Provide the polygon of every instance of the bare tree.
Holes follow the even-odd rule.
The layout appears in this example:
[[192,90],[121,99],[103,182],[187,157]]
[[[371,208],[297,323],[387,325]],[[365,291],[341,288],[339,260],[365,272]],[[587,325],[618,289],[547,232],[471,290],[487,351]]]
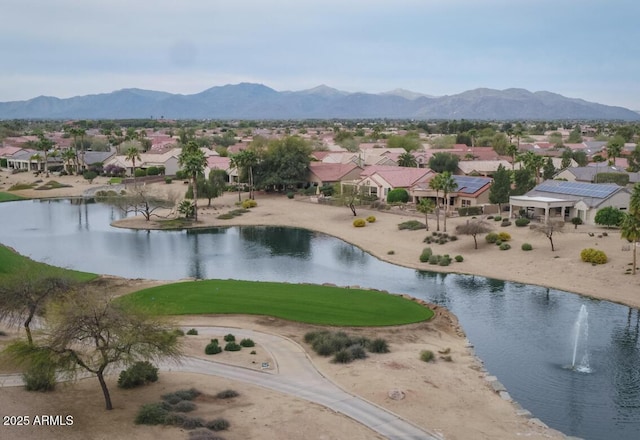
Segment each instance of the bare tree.
[[534,224],[530,225],[530,230],[543,234],[549,239],[551,246],[551,250],[555,251],[553,239],[553,234],[562,232],[565,222],[561,220],[549,220],[548,222],[541,224]]
[[27,335],[28,344],[33,345],[33,339],[31,325],[35,317],[42,315],[49,301],[61,296],[65,292],[72,288],[74,281],[68,277],[50,275],[43,271],[35,271],[19,270],[9,277],[5,278],[0,286],[0,320],[4,320],[10,324],[23,326]]
[[[160,218],[167,218],[173,214],[173,209],[177,206],[178,193],[173,193],[169,194],[168,198],[164,199],[152,195],[145,186],[135,186],[129,189],[127,194],[121,195],[112,193],[105,195],[96,194],[96,198],[102,202],[108,203],[118,207],[124,213],[141,214],[147,222],[154,216]],[[168,209],[172,210],[169,214],[164,216],[156,212],[164,209]]]
[[469,220],[464,224],[456,226],[456,233],[464,235],[471,235],[474,240],[474,249],[478,249],[477,238],[477,234],[483,234],[492,231],[493,229],[489,223],[483,220],[473,219],[474,220]]
[[170,324],[150,314],[116,302],[105,292],[86,289],[81,289],[66,295],[64,300],[53,303],[47,311],[43,337],[36,345],[41,349],[49,352],[61,370],[70,373],[84,370],[96,375],[103,393],[107,411],[113,408],[109,391],[104,377],[106,369],[111,365],[124,366],[129,365],[139,360],[156,360],[162,358],[179,359],[181,355],[178,339]]

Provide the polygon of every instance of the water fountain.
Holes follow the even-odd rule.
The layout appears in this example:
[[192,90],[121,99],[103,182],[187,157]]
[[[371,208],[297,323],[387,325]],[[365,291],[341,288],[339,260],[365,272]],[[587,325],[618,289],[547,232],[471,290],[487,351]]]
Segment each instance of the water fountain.
[[572,362],[569,369],[580,372],[587,373],[591,372],[589,364],[588,341],[588,312],[586,306],[582,304],[577,319],[574,325],[573,336],[573,349]]

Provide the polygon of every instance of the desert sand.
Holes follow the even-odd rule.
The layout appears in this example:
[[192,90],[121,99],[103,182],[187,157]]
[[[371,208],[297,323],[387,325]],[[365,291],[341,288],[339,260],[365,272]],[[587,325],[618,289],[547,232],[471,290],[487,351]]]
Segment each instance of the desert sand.
[[[348,208],[319,205],[310,198],[299,196],[292,200],[282,196],[256,195],[258,206],[232,220],[218,220],[217,215],[236,208],[237,194],[227,194],[206,207],[206,201],[200,200],[199,226],[280,225],[308,228],[343,239],[386,261],[413,268],[474,274],[550,287],[639,307],[638,291],[640,277],[625,274],[632,257],[617,231],[596,227],[567,225],[563,232],[554,234],[555,252],[551,251],[548,239],[526,228],[495,226],[496,231],[510,232],[512,249],[503,251],[479,238],[478,250],[474,249],[473,238],[465,236],[444,245],[430,245],[436,253],[464,256],[464,261],[447,267],[433,266],[418,261],[426,231],[399,231],[397,224],[410,219],[424,220],[420,214],[397,210],[383,211],[359,209],[358,218],[374,215],[377,220],[363,228],[352,227],[353,215]],[[349,392],[375,403],[446,439],[564,438],[562,434],[547,428],[538,420],[519,415],[518,404],[504,399],[491,388],[480,360],[476,358],[454,316],[440,308],[435,319],[427,323],[401,327],[345,330],[389,339],[392,353],[374,356],[348,365],[336,365],[314,354],[303,342],[303,334],[314,327],[261,317],[229,316],[193,316],[180,321],[181,326],[224,326],[250,329],[283,335],[299,343],[321,373]],[[377,438],[375,433],[343,416],[318,405],[261,388],[210,376],[179,373],[162,373],[159,382],[136,391],[123,391],[112,386],[115,410],[106,413],[97,381],[90,379],[63,385],[55,393],[42,394],[27,393],[16,387],[1,389],[0,414],[9,415],[65,412],[74,415],[75,426],[50,429],[1,427],[2,438],[15,438],[188,438],[173,427],[139,427],[131,422],[140,404],[157,401],[161,394],[177,389],[194,386],[210,396],[227,387],[238,390],[242,395],[233,402],[220,403],[210,397],[202,409],[230,420],[232,428],[221,435],[227,439],[263,438],[310,438],[314,439]],[[24,190],[15,193],[27,197],[74,196],[106,183],[98,178],[91,186],[79,177],[55,178],[73,187],[47,191]],[[609,258],[608,264],[595,266],[580,261],[580,250],[589,247],[601,248]],[[452,363],[441,360],[427,364],[418,359],[422,349],[451,351]],[[155,283],[142,280],[114,280],[121,294]],[[135,218],[122,221],[117,226],[149,229],[159,227],[158,222]],[[28,182],[32,176],[10,175],[0,172],[0,191],[5,191],[16,181]],[[149,185],[148,190],[161,194],[185,191],[181,183]],[[185,349],[188,355],[199,356],[205,341],[186,339]],[[222,361],[251,367],[249,358],[242,356]],[[447,231],[454,234],[455,226],[466,219],[448,218]],[[390,390],[401,390],[406,398],[395,401],[388,396]],[[524,241],[533,245],[533,251],[525,252],[519,248]],[[436,228],[435,216],[428,220],[432,231]],[[0,341],[6,343],[15,333],[11,333]],[[12,372],[5,366],[3,373]]]

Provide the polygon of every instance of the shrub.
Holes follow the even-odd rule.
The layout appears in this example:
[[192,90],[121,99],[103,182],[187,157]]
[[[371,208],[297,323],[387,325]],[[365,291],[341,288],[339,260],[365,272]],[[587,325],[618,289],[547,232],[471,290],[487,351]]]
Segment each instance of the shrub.
[[428,260],[428,263],[434,265],[438,264],[440,259],[440,256],[438,255],[431,255]]
[[438,264],[441,266],[449,266],[452,260],[451,259],[448,255],[446,255],[441,257],[440,256]]
[[182,170],[178,170],[175,175],[175,178],[179,180],[184,180],[188,178],[188,177],[185,171]]
[[509,250],[511,248],[510,244],[506,243],[502,243],[499,247],[499,249],[503,251],[504,250]]
[[505,220],[502,221],[501,226],[502,227],[507,227],[511,225],[512,224],[511,221],[505,219]]
[[387,250],[387,255],[394,255],[395,253],[395,251],[393,250],[389,250],[388,252]]
[[374,216],[368,216],[366,219],[367,222],[370,223],[374,223],[376,221],[376,217]]
[[175,392],[162,395],[161,398],[168,403],[174,405],[181,401],[185,400],[189,401],[192,400],[201,394],[201,392],[193,387],[189,389],[185,389],[176,391]]
[[518,227],[524,227],[530,224],[530,220],[526,218],[519,218],[515,220],[515,225]]
[[430,362],[435,360],[435,355],[433,351],[429,350],[422,350],[420,353],[420,359],[425,362]]
[[352,362],[354,359],[350,351],[346,349],[343,349],[337,352],[336,352],[332,360],[333,363],[340,363],[344,364]]
[[498,238],[495,242],[496,245],[499,246],[502,244],[502,240],[501,240]]
[[135,363],[125,370],[122,370],[118,379],[118,387],[127,389],[140,386],[150,382],[156,382],[158,379],[158,368],[149,362],[147,361],[141,361]]
[[154,425],[165,424],[166,419],[168,414],[167,410],[163,408],[162,404],[158,403],[152,403],[143,405],[138,412],[134,421],[135,424]]
[[255,345],[254,341],[251,339],[247,338],[240,340],[240,346],[245,347],[254,347]]
[[498,239],[498,234],[494,232],[489,232],[485,237],[485,239],[487,243],[495,243]]
[[241,208],[248,209],[253,208],[257,206],[257,202],[255,200],[251,199],[245,199],[247,200],[243,200],[241,206],[243,207]]
[[367,357],[367,355],[363,345],[359,344],[357,344],[349,347],[348,349],[354,359],[363,359]]
[[403,188],[397,188],[390,191],[387,195],[387,203],[407,203],[409,200],[409,193]]
[[509,241],[511,240],[511,236],[509,233],[505,232],[499,232],[498,235],[499,239],[503,242]]
[[456,262],[463,262],[463,256],[461,255],[456,255],[454,258]]
[[287,194],[287,198],[292,199],[294,198],[295,194],[292,192],[288,192]]
[[230,423],[225,419],[221,418],[218,418],[211,421],[207,422],[206,421],[205,427],[213,431],[219,431],[226,430],[230,427]]
[[157,168],[159,167],[151,166],[146,169],[146,175],[151,176],[155,176],[160,174],[160,170]]
[[204,426],[205,422],[202,418],[198,417],[193,417],[195,418],[189,417],[184,416],[182,417],[181,418],[181,424],[176,424],[176,425],[188,430],[191,430],[202,427]]
[[419,258],[420,261],[424,263],[424,262],[428,262],[430,258],[432,255],[432,251],[430,247],[425,247],[427,248],[424,248]]
[[165,177],[164,181],[165,181],[166,184],[171,184],[173,180],[171,177]]
[[224,399],[233,398],[239,396],[239,394],[236,390],[227,389],[216,394],[217,399]]
[[219,353],[222,352],[222,348],[219,345],[217,341],[215,342],[214,343],[212,339],[212,342],[208,344],[205,348],[205,354],[210,355],[214,355]]
[[497,215],[493,217],[493,220],[497,222],[497,221],[501,221],[502,219],[503,218],[499,215]]
[[198,330],[194,328],[189,329],[186,333],[188,335],[198,335]]
[[145,169],[137,168],[134,173],[134,176],[137,177],[143,177],[147,175],[147,171]]
[[84,179],[89,180],[87,181],[91,182],[97,177],[97,173],[94,171],[85,171],[83,174]]
[[173,330],[173,334],[177,336],[178,337],[184,336],[185,334],[185,333],[182,329],[178,328],[177,328]]
[[580,255],[583,262],[589,262],[595,264],[605,264],[607,261],[607,256],[603,251],[591,248],[587,248],[582,250]]
[[205,428],[198,428],[189,432],[188,440],[225,440],[215,434],[210,430]]
[[229,213],[225,213],[217,216],[217,219],[228,220],[226,219],[231,219],[235,217],[233,214]]
[[398,227],[399,230],[413,230],[426,229],[426,225],[416,220],[410,220],[399,224]]
[[232,334],[228,334],[224,336],[224,341],[227,342],[235,342],[236,339],[234,335]]
[[467,207],[462,207],[458,209],[458,214],[461,216],[471,216],[478,215],[482,214],[482,207],[480,206],[471,206]]
[[55,368],[53,364],[47,361],[36,363],[28,367],[28,368],[22,375],[22,377],[26,391],[36,391],[45,392],[54,390],[56,383],[56,379]]
[[521,247],[522,250],[525,251],[531,251],[532,249],[532,245],[529,243],[523,243]]
[[225,345],[224,350],[227,351],[240,351],[242,347],[238,344],[234,342],[229,342]]
[[358,218],[353,221],[353,226],[356,227],[362,227],[366,226],[366,222],[364,219]]
[[390,351],[388,345],[387,341],[381,338],[377,338],[367,343],[367,348],[369,352],[376,353],[387,353]]
[[196,409],[196,405],[192,402],[187,400],[183,400],[177,403],[178,404],[173,405],[172,410],[178,412],[187,413],[185,412],[190,412]]
[[571,220],[571,222],[574,226],[575,229],[577,229],[577,225],[578,226],[582,224],[583,224],[583,220],[579,217],[573,217]]

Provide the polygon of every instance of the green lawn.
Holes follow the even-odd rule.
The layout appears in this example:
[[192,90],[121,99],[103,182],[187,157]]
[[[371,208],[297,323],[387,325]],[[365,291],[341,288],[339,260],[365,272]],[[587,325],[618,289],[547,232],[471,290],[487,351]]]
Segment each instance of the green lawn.
[[0,192],[0,202],[14,201],[21,200],[25,200],[25,198],[9,193],[4,192]]
[[181,282],[142,290],[126,296],[121,299],[125,304],[140,306],[160,314],[176,315],[195,314],[250,314],[271,316],[293,321],[325,325],[348,326],[382,326],[407,324],[428,320],[433,316],[433,311],[419,304],[396,295],[367,290],[351,289],[316,285],[228,280],[205,280],[207,281]]
[[65,269],[37,262],[14,252],[6,246],[0,244],[0,282],[2,282],[4,277],[21,270],[34,271],[42,271],[48,275],[55,276],[68,276],[78,281],[83,282],[97,278],[97,274],[76,271]]

